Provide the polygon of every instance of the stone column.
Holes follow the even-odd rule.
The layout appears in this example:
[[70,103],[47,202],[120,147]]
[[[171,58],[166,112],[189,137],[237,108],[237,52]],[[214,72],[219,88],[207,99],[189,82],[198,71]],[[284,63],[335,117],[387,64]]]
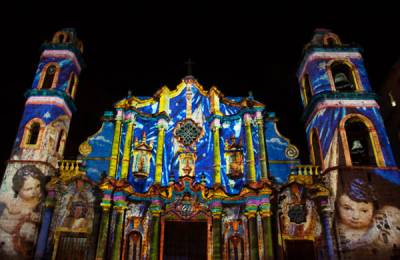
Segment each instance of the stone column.
[[164,119],[159,119],[158,124],[157,122],[158,134],[157,142],[156,159],[155,180],[155,184],[161,184],[162,174],[163,157],[163,153],[165,134],[165,130],[167,129],[168,125],[167,121]]
[[246,143],[247,157],[248,171],[247,176],[248,182],[253,183],[251,182],[256,182],[256,176],[255,163],[254,152],[252,136],[252,132],[251,125],[252,119],[250,114],[246,113],[245,115],[244,113],[244,119],[246,138]]
[[50,182],[46,185],[47,191],[47,196],[45,202],[45,209],[44,214],[42,219],[42,223],[40,229],[36,247],[35,255],[34,259],[40,259],[44,258],[44,255],[46,251],[46,247],[47,245],[49,228],[51,223],[55,204],[56,202],[56,195],[55,186],[57,179],[53,177]]
[[123,116],[123,112],[122,109],[118,109],[117,114],[115,120],[115,127],[112,146],[112,147],[109,170],[109,176],[115,178],[116,176],[118,165],[118,161],[120,145],[121,133],[121,124]]
[[256,120],[258,128],[259,146],[260,156],[259,161],[260,159],[261,173],[261,179],[264,180],[268,180],[268,174],[266,150],[265,144],[264,131],[262,113],[260,112],[256,112]]
[[269,212],[267,213],[262,213],[260,214],[262,222],[264,249],[264,259],[270,260],[274,260],[273,243],[272,235],[271,218],[271,213]]
[[96,260],[101,260],[105,259],[105,253],[107,245],[108,233],[110,214],[111,202],[111,198],[112,190],[104,190],[103,193],[103,199],[100,205],[102,209],[102,212],[100,226],[98,240],[96,254]]
[[265,188],[260,191],[260,193],[261,199],[259,209],[259,211],[262,223],[263,246],[264,248],[264,258],[262,259],[270,260],[274,260],[273,243],[272,231],[271,220],[271,210],[270,197],[269,197],[272,191],[266,188]]
[[259,260],[258,243],[257,220],[257,205],[252,202],[249,200],[246,204],[245,216],[247,217],[248,226],[249,244],[249,252],[250,260]]
[[216,201],[212,201],[210,206],[212,214],[212,247],[213,252],[212,257],[214,260],[217,259],[222,259],[222,250],[223,246],[222,231],[222,205],[220,201],[218,200],[214,200]]
[[215,118],[211,123],[211,127],[213,135],[213,158],[214,178],[214,185],[217,186],[221,185],[221,169],[220,171],[221,165],[220,142],[220,137],[219,130],[221,126],[220,124],[220,120],[219,118]]
[[318,201],[319,205],[319,211],[321,220],[322,228],[324,234],[326,245],[329,260],[333,260],[337,259],[335,252],[334,246],[334,242],[331,229],[331,221],[332,211],[329,206],[328,203],[327,199],[321,199]]
[[127,115],[125,123],[127,124],[127,131],[125,137],[124,147],[122,163],[121,172],[121,179],[126,179],[129,171],[129,165],[131,150],[131,144],[133,135],[132,134],[134,127],[135,118],[134,114],[131,110]]
[[121,256],[121,243],[123,235],[123,225],[125,213],[125,209],[127,208],[126,197],[124,193],[119,191],[115,193],[114,198],[114,204],[113,208],[117,213],[116,223],[114,231],[114,242],[112,254],[111,260],[119,260]]
[[158,260],[160,256],[159,257],[160,247],[160,218],[162,206],[161,201],[157,199],[153,201],[149,209],[152,216],[151,223],[150,244],[150,259],[153,260]]

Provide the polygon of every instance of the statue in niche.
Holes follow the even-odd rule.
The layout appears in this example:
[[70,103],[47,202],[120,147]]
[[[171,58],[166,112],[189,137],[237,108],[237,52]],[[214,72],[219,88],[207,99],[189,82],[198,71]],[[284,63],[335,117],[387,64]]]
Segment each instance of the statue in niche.
[[146,138],[146,134],[144,131],[143,133],[141,142],[139,142],[137,137],[136,137],[134,142],[133,159],[133,167],[132,171],[134,176],[137,178],[147,178],[149,174],[150,170],[150,163],[151,155],[153,147],[153,141],[151,141],[147,145]]
[[243,177],[244,172],[243,153],[242,142],[241,138],[237,143],[236,139],[233,135],[231,138],[230,137],[231,141],[230,144],[227,138],[225,141],[225,158],[226,162],[227,176],[232,179],[238,179],[242,177]]
[[179,156],[179,175],[182,176],[188,176],[193,177],[195,174],[195,160],[196,158],[194,153],[188,153],[184,152],[186,153],[181,153]]
[[138,158],[137,161],[137,171],[140,172],[146,172],[148,171],[147,166],[145,163],[145,155],[144,155],[141,153],[139,153],[137,157]]

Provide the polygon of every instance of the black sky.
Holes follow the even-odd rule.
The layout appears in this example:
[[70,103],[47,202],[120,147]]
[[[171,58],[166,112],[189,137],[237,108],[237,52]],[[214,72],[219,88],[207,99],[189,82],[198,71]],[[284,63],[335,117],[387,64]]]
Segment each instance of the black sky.
[[2,19],[2,101],[0,105],[3,123],[1,161],[5,162],[9,156],[23,110],[25,99],[23,94],[31,85],[40,56],[39,47],[46,40],[50,40],[54,32],[64,27],[75,27],[85,47],[83,57],[88,65],[81,75],[76,101],[78,111],[73,117],[66,152],[66,159],[77,155],[78,145],[98,130],[103,112],[112,108],[112,104],[125,96],[130,89],[137,96],[152,96],[157,89],[164,85],[174,88],[186,74],[185,62],[189,57],[197,63],[193,67],[193,74],[207,90],[215,84],[226,96],[246,96],[251,89],[255,98],[265,104],[268,111],[274,111],[280,120],[278,126],[280,132],[299,147],[302,160],[308,160],[303,123],[301,119],[302,109],[296,76],[303,46],[310,40],[315,28],[328,28],[337,33],[344,43],[356,42],[364,48],[363,56],[373,89],[378,90],[390,68],[400,56],[398,29],[399,22],[389,11],[391,7],[377,8],[367,11],[347,6],[331,9],[327,6],[317,8],[285,6],[279,8],[233,4],[222,6],[190,4],[186,3],[177,8],[152,2],[146,7],[118,5],[96,5],[80,8],[79,3],[71,4],[69,8],[58,6],[50,11],[34,8],[23,14],[17,9],[4,9],[12,15]]

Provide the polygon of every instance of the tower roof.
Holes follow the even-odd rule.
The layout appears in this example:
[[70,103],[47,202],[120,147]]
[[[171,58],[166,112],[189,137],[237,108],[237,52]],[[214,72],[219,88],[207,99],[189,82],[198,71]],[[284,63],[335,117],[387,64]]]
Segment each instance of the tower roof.
[[84,48],[82,41],[77,37],[77,33],[75,28],[64,28],[53,34],[51,41],[47,41],[42,44],[41,49],[42,51],[47,50],[68,50],[74,53],[82,67],[86,66],[85,65],[82,56]]
[[333,33],[330,29],[322,28],[318,28],[314,30],[314,34],[311,40],[306,46],[305,48],[312,47],[326,47],[341,46],[342,44],[337,34]]

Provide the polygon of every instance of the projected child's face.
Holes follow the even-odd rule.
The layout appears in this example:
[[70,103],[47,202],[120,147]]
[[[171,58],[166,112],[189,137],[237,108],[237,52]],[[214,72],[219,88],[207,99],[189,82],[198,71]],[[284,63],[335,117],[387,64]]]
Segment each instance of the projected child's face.
[[359,202],[355,201],[350,198],[345,194],[340,196],[338,203],[338,209],[340,218],[342,223],[352,228],[358,229],[367,228],[372,221],[373,213],[373,202]]

